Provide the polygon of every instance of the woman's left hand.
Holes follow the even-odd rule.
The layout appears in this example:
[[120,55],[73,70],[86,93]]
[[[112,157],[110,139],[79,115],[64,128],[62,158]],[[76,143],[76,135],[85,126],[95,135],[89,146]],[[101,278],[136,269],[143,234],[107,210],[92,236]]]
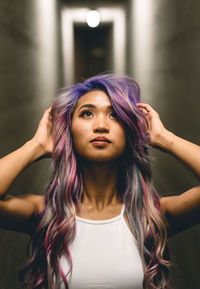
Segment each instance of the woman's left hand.
[[162,138],[167,131],[160,119],[159,115],[149,104],[139,103],[137,105],[139,108],[144,114],[148,122],[148,127],[147,132],[150,136],[151,145],[160,146],[162,142]]

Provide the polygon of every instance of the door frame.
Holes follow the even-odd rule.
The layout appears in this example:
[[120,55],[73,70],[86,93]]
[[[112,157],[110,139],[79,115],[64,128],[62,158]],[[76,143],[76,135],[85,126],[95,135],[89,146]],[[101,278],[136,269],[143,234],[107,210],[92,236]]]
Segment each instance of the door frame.
[[[61,12],[62,46],[63,72],[63,78],[66,85],[70,85],[74,83],[75,70],[74,35],[74,24],[86,23],[86,14],[91,9],[85,8],[77,8],[63,7]],[[113,72],[117,74],[125,74],[126,69],[125,68],[126,44],[126,31],[125,12],[122,7],[99,7],[97,10],[100,15],[101,23],[111,23],[113,26],[112,44],[113,50]]]

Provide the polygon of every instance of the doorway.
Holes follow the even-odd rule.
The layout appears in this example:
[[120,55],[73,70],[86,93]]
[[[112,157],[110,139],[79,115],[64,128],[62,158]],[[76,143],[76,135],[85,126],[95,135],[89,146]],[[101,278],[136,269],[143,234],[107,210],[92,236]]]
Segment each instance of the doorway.
[[113,46],[112,48],[113,42],[112,38],[113,36],[113,27],[112,23],[108,23],[99,26],[95,28],[90,28],[84,24],[74,24],[74,46],[75,56],[74,54],[75,60],[75,82],[81,81],[87,78],[101,73],[106,72],[112,73],[113,63],[113,54],[112,56]]

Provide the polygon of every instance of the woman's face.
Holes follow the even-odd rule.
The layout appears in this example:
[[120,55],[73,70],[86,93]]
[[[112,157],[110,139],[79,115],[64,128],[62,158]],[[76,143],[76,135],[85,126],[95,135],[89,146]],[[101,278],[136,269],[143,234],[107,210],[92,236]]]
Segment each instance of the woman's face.
[[115,159],[122,155],[126,145],[126,138],[123,126],[117,119],[115,114],[112,108],[110,100],[106,93],[102,91],[96,90],[97,91],[92,91],[85,94],[78,99],[77,105],[72,118],[72,132],[75,148],[78,154],[83,157],[89,160],[101,162],[108,161]]

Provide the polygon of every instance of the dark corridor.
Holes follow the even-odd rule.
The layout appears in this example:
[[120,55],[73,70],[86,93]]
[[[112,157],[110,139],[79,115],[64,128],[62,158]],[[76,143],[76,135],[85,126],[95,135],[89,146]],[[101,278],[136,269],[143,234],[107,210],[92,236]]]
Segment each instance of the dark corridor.
[[104,24],[99,27],[95,28],[90,28],[86,25],[74,25],[75,53],[75,82],[80,81],[94,75],[104,72],[112,72],[113,63],[112,42],[112,24]]

